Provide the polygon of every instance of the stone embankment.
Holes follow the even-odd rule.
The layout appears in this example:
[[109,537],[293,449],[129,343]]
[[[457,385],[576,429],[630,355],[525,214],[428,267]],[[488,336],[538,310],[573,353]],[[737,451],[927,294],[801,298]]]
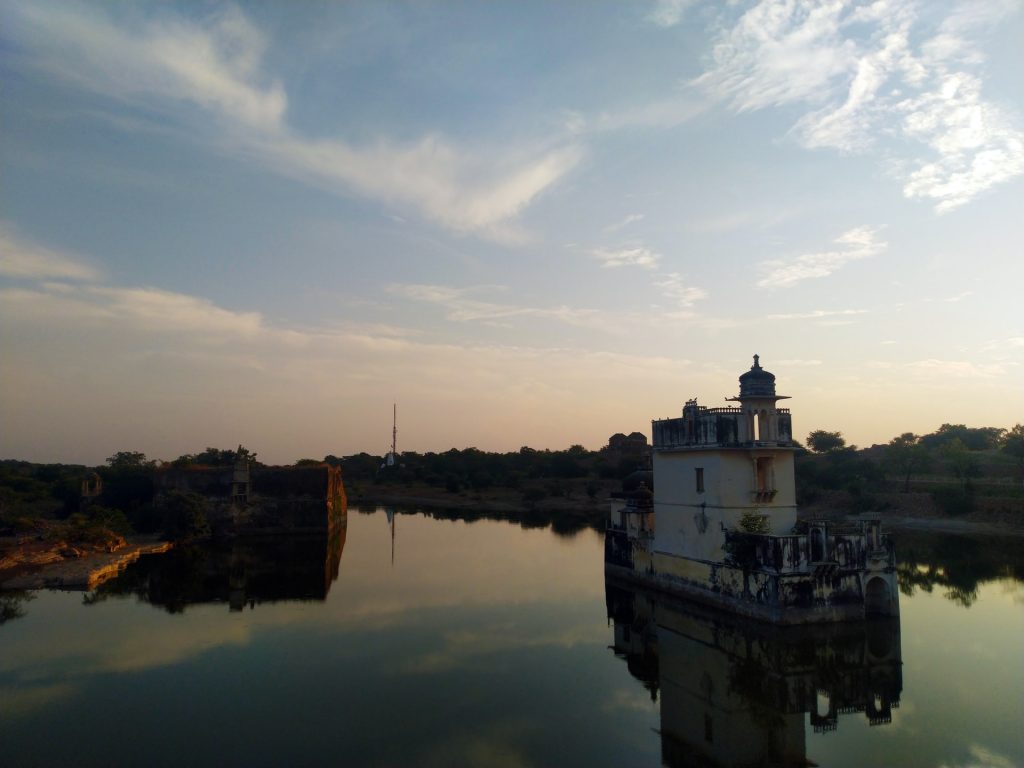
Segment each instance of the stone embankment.
[[170,542],[147,539],[134,539],[113,551],[90,551],[60,543],[34,546],[28,545],[18,546],[0,555],[0,589],[37,589],[48,588],[78,590],[89,590],[118,575],[131,563],[144,554],[166,552],[174,545]]

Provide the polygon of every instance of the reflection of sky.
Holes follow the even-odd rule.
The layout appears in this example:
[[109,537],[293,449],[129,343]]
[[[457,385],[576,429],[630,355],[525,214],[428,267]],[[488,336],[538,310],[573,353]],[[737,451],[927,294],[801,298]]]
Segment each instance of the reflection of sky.
[[[226,604],[191,606],[180,616],[125,598],[82,608],[80,593],[42,593],[23,617],[0,628],[0,740],[8,753],[50,764],[196,764],[220,762],[255,765],[316,763],[527,766],[557,764],[657,765],[660,761],[659,707],[608,648],[612,636],[605,617],[601,539],[589,529],[570,539],[496,522],[450,522],[403,514],[397,520],[395,564],[390,564],[390,535],[383,515],[352,514],[340,574],[325,603],[274,603],[231,614]],[[1019,587],[998,581],[981,586],[978,602],[966,610],[935,593],[901,597],[904,692],[891,724],[870,729],[862,715],[841,715],[838,731],[817,735],[807,726],[807,757],[822,765],[1006,765],[1024,762],[1018,731],[1024,672],[1019,642],[1024,626]]]
[[[80,593],[43,593],[23,617],[0,632],[0,738],[13,751],[51,762],[104,763],[114,754],[135,763],[210,761],[215,754],[248,764],[322,761],[408,763],[413,754],[424,765],[478,764],[527,765],[547,763],[546,756],[562,752],[596,761],[615,754],[623,761],[640,748],[653,759],[659,748],[649,729],[657,723],[657,705],[636,706],[637,689],[623,666],[609,661],[600,538],[589,529],[570,539],[495,522],[464,523],[399,516],[394,567],[390,562],[390,535],[383,515],[352,515],[339,577],[325,603],[278,603],[231,614],[225,604],[192,606],[179,616],[125,598],[82,608]],[[565,741],[565,733],[583,734],[600,722],[632,723],[626,737],[608,727],[586,744]],[[112,754],[101,742],[116,733],[119,746]]]

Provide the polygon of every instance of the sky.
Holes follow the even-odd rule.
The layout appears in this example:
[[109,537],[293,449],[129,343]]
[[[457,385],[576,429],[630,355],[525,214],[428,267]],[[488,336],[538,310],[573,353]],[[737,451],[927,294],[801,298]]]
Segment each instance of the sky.
[[757,353],[792,409],[795,435],[835,429],[860,447],[950,423],[1005,427],[1024,420],[1024,225],[1024,7],[1015,0],[658,2],[86,3],[0,0],[0,457],[95,464],[123,449],[162,459],[242,443],[270,463],[389,449],[394,402],[398,404],[398,450],[602,447],[615,432],[650,431],[650,420],[679,415],[685,399],[722,406]]

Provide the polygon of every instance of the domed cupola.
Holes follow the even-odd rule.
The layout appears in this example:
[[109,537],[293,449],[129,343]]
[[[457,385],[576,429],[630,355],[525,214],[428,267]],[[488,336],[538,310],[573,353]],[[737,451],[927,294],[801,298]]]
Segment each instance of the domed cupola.
[[753,358],[754,362],[749,371],[739,377],[740,388],[739,399],[761,397],[772,398],[776,397],[775,382],[775,376],[759,366],[759,355],[755,354]]

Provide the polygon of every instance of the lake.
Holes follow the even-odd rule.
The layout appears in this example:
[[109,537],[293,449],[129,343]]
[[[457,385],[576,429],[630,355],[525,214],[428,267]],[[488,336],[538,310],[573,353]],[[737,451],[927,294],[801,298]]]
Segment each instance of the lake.
[[567,533],[491,520],[451,520],[410,513],[395,515],[394,537],[385,512],[350,511],[344,536],[182,551],[143,558],[118,579],[91,593],[51,592],[5,596],[0,634],[0,764],[101,766],[304,765],[457,766],[629,765],[1024,766],[1024,540],[895,530],[902,619],[784,631],[745,623],[604,581],[602,534],[589,529]]

